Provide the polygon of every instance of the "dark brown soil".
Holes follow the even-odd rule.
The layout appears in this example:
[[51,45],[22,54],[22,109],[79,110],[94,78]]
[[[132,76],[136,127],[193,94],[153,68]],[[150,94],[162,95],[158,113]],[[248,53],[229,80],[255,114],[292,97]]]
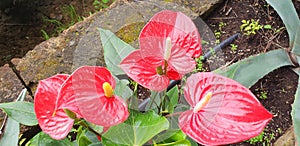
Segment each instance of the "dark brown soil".
[[[41,30],[45,30],[49,36],[55,36],[58,30],[55,24],[45,21],[45,19],[51,20],[55,19],[66,24],[71,24],[74,19],[70,19],[70,15],[63,9],[71,5],[75,8],[77,16],[88,16],[90,12],[94,12],[95,8],[92,4],[94,0],[36,0],[30,4],[18,3],[0,12],[0,66],[9,62],[12,58],[24,56],[28,50],[33,49],[36,45],[45,40],[42,34]],[[291,113],[291,106],[297,85],[298,76],[292,72],[289,68],[280,68],[267,75],[252,87],[251,91],[259,97],[265,92],[267,99],[259,99],[262,103],[274,116],[273,120],[268,124],[265,133],[272,143],[288,129],[292,124],[290,113]],[[259,20],[259,23],[263,25],[270,24],[275,29],[283,28],[283,24],[275,11],[262,0],[227,0],[216,9],[205,21],[213,30],[221,32],[221,41],[240,31],[241,20]],[[241,36],[233,43],[239,47],[234,51],[229,47],[225,48],[223,52],[227,62],[235,62],[251,55],[257,54],[282,47],[288,47],[288,35],[284,30],[274,34],[273,30],[259,30],[256,34],[248,36],[244,35]],[[221,21],[226,24],[220,31],[219,25]],[[298,10],[300,9],[300,2],[294,1]],[[245,142],[236,145],[251,145]],[[139,91],[139,93],[145,93],[145,91]],[[262,145],[262,143],[258,143],[254,145]]]
[[[229,47],[225,48],[223,52],[226,60],[226,62],[235,62],[252,55],[280,48],[284,48],[288,47],[288,36],[285,30],[275,33],[274,32],[275,29],[279,29],[284,26],[281,20],[275,11],[263,0],[227,0],[211,15],[206,19],[206,23],[215,31],[221,32],[221,41],[236,33],[242,33],[240,29],[242,19],[243,20],[258,20],[260,25],[271,25],[273,30],[264,29],[257,31],[257,33],[249,36],[245,35],[241,36],[233,43],[239,47],[234,51]],[[274,116],[274,117],[265,129],[265,138],[268,140],[264,140],[264,144],[270,145],[272,143],[280,136],[292,125],[291,114],[291,104],[293,103],[295,91],[298,84],[298,76],[293,71],[288,68],[280,68],[270,73],[253,86],[251,90],[258,98],[265,94],[266,99],[259,99],[268,111],[269,110]],[[220,22],[227,24],[220,30],[219,26]],[[298,1],[294,2],[298,11],[300,9]],[[252,145],[246,142],[233,145]],[[263,143],[257,143],[253,145],[263,145]]]
[[[1,66],[9,62],[12,58],[24,56],[28,51],[33,49],[36,45],[45,40],[43,36],[42,29],[50,36],[56,36],[58,32],[63,28],[67,29],[66,28],[79,20],[76,17],[72,18],[70,9],[72,5],[76,12],[75,14],[79,16],[89,16],[89,13],[95,12],[95,8],[93,5],[93,0],[29,0],[16,0],[16,4],[10,4],[8,7],[0,9],[0,65]],[[50,21],[56,20],[56,22],[60,22],[65,25],[61,26],[57,24],[49,22]],[[14,1],[12,0],[4,0],[7,1]]]

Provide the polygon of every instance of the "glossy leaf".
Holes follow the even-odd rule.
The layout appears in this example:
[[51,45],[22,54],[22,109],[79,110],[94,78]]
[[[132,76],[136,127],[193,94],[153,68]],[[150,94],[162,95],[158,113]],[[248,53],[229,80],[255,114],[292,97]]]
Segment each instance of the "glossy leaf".
[[128,83],[129,85],[129,81],[127,80],[119,80],[116,78],[115,77],[116,81],[116,87],[114,91],[115,95],[116,95],[123,98],[125,100],[132,96],[133,95],[133,91],[129,88]]
[[185,140],[186,136],[180,129],[171,129],[166,131],[161,134],[157,135],[155,139],[152,141],[156,141],[154,142],[159,145],[159,144],[166,145],[171,145],[173,143],[179,142]]
[[41,132],[39,133],[33,137],[30,141],[30,146],[71,146],[73,145],[72,142],[71,142],[66,138],[61,140],[57,140],[53,139],[48,135],[43,132]]
[[298,28],[300,24],[299,18],[295,8],[293,4],[292,0],[266,0],[276,11],[278,13],[282,20],[285,25],[289,35],[290,46],[292,46],[295,40],[295,36]]
[[273,50],[266,53],[262,53],[258,55],[252,56],[249,57],[231,65],[227,67],[222,67],[212,72],[231,78],[240,83],[246,87],[250,88],[253,85],[260,79],[272,71],[278,68],[285,66],[289,66],[293,65],[288,56],[286,51],[281,49],[277,49],[279,50]]
[[143,113],[136,111],[131,110],[129,118],[125,122],[120,124],[116,126],[111,127],[103,136],[103,143],[106,145],[131,145],[129,146],[138,145],[142,145],[149,141],[149,140],[162,131],[168,129],[169,125],[168,120],[165,118],[156,114],[155,112],[151,111],[149,111],[145,113]]
[[155,146],[191,146],[190,142],[188,140],[184,139],[182,140],[180,140],[168,143],[156,144],[153,145]]
[[74,92],[76,103],[81,113],[83,118],[89,122],[94,124],[103,126],[108,127],[118,124],[126,120],[129,114],[125,101],[121,98],[115,95],[112,97],[106,97],[104,92],[103,85],[106,81],[114,90],[116,84],[115,80],[111,74],[107,69],[103,67],[93,66],[84,66],[79,68],[65,81],[67,88],[61,91],[62,92],[73,90]]
[[76,141],[78,145],[79,146],[87,146],[92,143],[90,139],[89,141],[89,138],[85,135],[86,131],[87,130],[83,130],[82,127],[79,127],[77,130]]
[[18,102],[0,103],[0,108],[4,110],[7,115],[18,122],[19,122],[25,125],[32,126],[38,124],[35,113],[34,112],[34,108],[33,103],[29,102],[20,101]]
[[5,127],[4,131],[3,136],[0,141],[0,145],[3,146],[7,146],[11,145],[16,146],[18,145],[18,140],[20,129],[20,123],[11,118],[7,118]]
[[[1,137],[0,141],[0,145],[6,146],[7,145],[18,145],[18,142],[20,130],[20,123],[9,117],[8,118],[6,114],[5,117],[3,120],[1,128],[4,128],[4,130],[1,129],[2,132],[3,130],[3,137]],[[22,90],[18,97],[16,101],[24,101],[27,92],[26,88]],[[5,127],[4,125],[5,123]]]
[[179,93],[179,91],[178,86],[173,87],[171,90],[170,89],[167,93],[167,97],[165,98],[169,99],[167,105],[168,103],[168,111],[169,113],[173,113],[174,111],[174,109],[178,103]]
[[120,39],[110,31],[100,28],[99,30],[100,32],[101,40],[104,51],[104,57],[107,68],[115,75],[117,75],[124,74],[124,73],[119,67],[120,62],[129,54],[136,49],[134,48]]
[[293,43],[292,54],[293,52],[295,56],[296,54],[298,61],[298,65],[300,62],[300,58],[299,60],[300,56],[300,25],[299,25],[296,33],[295,40]]
[[34,105],[34,109],[39,124],[41,128],[45,133],[50,135],[54,139],[60,140],[66,137],[73,125],[74,119],[69,118],[64,111],[64,107],[76,113],[79,113],[76,107],[71,106],[75,106],[72,98],[68,99],[68,98],[73,96],[64,96],[63,102],[58,100],[62,99],[58,97],[59,91],[64,82],[70,75],[59,74],[44,80],[40,81],[35,94]]
[[[200,56],[202,52],[201,42],[200,35],[197,28],[193,22],[189,17],[184,14],[180,12],[176,12],[168,10],[163,10],[163,11],[156,13],[144,27],[141,32],[139,37],[140,41],[140,47],[142,51],[142,56],[146,55],[147,56],[152,55],[156,56],[164,53],[164,48],[165,40],[168,36],[171,38],[173,50],[175,46],[178,47],[185,52],[191,57],[195,57],[196,58]],[[156,40],[152,38],[157,38]]]
[[[250,90],[233,80],[213,73],[198,73],[190,76],[187,80],[184,89],[184,95],[191,108],[191,109],[181,114],[179,118],[179,126],[184,133],[199,143],[205,145],[223,145],[243,141],[256,136],[256,135],[260,134],[268,122],[272,119],[272,115],[268,112],[251,92]],[[206,95],[212,93],[212,97],[208,101],[202,108],[195,111],[195,108],[198,108],[198,104],[204,100],[205,100]]]
[[[300,142],[300,78],[298,81],[298,86],[296,91],[294,103],[292,105],[292,114],[291,112],[293,122],[295,137],[296,137],[296,141]],[[298,70],[296,71],[295,72],[299,75],[300,75],[300,71]]]

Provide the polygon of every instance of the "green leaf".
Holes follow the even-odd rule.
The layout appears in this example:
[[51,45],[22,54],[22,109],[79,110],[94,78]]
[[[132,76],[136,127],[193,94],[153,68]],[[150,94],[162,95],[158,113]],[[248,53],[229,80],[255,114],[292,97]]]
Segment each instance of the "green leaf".
[[[294,47],[292,49],[292,53],[298,57],[300,57],[300,24],[297,30],[294,43],[292,47]],[[298,63],[300,63],[299,59],[298,58]]]
[[113,142],[117,145],[121,145],[138,146],[145,144],[147,142],[156,135],[164,130],[168,129],[169,125],[169,124],[168,120],[164,117],[158,115],[153,111],[149,111],[145,113],[143,113],[136,111],[132,110],[131,109],[129,118],[123,123],[120,124],[116,126],[111,127],[103,136],[103,144],[110,145],[114,145]]
[[98,143],[93,143],[87,146],[103,146],[101,142],[96,142]]
[[[5,127],[3,132],[3,136],[0,140],[0,144],[1,146],[12,145],[18,145],[19,131],[20,126],[19,122],[16,121],[11,118],[7,117],[7,115],[5,115],[5,117],[2,123],[4,125],[5,123]],[[16,101],[23,101],[25,98],[27,90],[25,89],[23,89],[19,95]]]
[[185,139],[181,140],[180,140],[173,142],[167,143],[159,144],[153,145],[156,146],[191,146],[191,145],[190,141],[189,141]]
[[272,26],[268,24],[266,25],[264,25],[264,29],[272,29]]
[[120,80],[116,79],[116,88],[114,90],[114,94],[119,95],[117,96],[124,98],[122,99],[127,99],[133,95],[133,91],[129,88],[128,83],[129,85],[129,81],[127,80]]
[[[294,127],[294,131],[295,135],[297,141],[300,142],[300,79],[299,77],[298,83],[297,92],[296,90],[295,98],[294,102],[292,106],[292,114],[291,112]],[[300,75],[300,71],[298,70],[296,71],[295,72],[299,75]]]
[[145,110],[147,111],[150,110],[154,110],[155,112],[159,112],[158,109],[159,109],[158,107],[161,103],[161,98],[159,98],[163,96],[161,92],[151,91],[150,98],[150,100],[146,106]]
[[174,86],[172,89],[167,92],[167,96],[169,99],[169,103],[167,103],[168,107],[168,111],[169,113],[173,113],[174,111],[175,106],[178,104],[179,92],[178,86]]
[[133,51],[136,49],[134,48],[125,42],[120,39],[115,35],[111,31],[100,28],[99,28],[102,44],[104,51],[104,57],[107,68],[113,73],[111,74],[118,75],[125,74],[119,66],[120,62]]
[[48,135],[43,132],[41,132],[39,133],[33,137],[30,141],[30,146],[71,146],[73,145],[72,142],[71,142],[66,138],[62,140],[57,140],[53,139]]
[[157,135],[154,141],[159,144],[168,143],[170,143],[183,140],[187,137],[186,136],[180,129],[172,129],[168,130],[161,134]]
[[25,97],[26,97],[27,89],[26,88],[22,90],[18,97],[16,101],[24,101]]
[[198,146],[198,143],[194,141],[194,140],[189,137],[187,137],[187,141],[188,139],[191,144],[191,146]]
[[8,146],[10,145],[17,146],[18,144],[19,130],[20,126],[19,122],[16,121],[11,118],[7,118],[6,125],[5,124],[4,134],[0,141],[0,145],[3,146]]
[[29,126],[37,125],[38,124],[34,110],[34,106],[33,103],[29,102],[20,101],[18,102],[12,102],[4,103],[0,103],[0,108],[3,109],[8,116],[22,124]]
[[278,13],[286,27],[288,34],[289,34],[290,46],[292,46],[295,40],[295,35],[300,24],[298,15],[294,6],[292,0],[266,0],[276,11]]
[[86,134],[86,130],[85,129],[84,131],[82,126],[80,126],[77,131],[76,141],[77,141],[78,146],[86,146],[92,143],[90,139],[84,134]]
[[293,65],[294,64],[290,61],[286,51],[282,49],[277,49],[279,50],[273,50],[266,53],[262,53],[258,55],[252,56],[249,57],[231,65],[227,67],[222,67],[214,71],[213,72],[226,76],[235,80],[243,85],[248,88],[255,84],[258,80],[262,78],[269,73],[274,70],[281,67]]

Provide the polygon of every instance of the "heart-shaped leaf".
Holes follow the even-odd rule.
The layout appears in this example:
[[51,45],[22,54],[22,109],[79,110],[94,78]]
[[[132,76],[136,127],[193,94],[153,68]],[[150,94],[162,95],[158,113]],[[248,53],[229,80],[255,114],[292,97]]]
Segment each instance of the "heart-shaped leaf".
[[20,126],[20,123],[11,118],[8,118],[6,122],[5,128],[4,131],[3,135],[4,134],[0,141],[0,145],[3,146],[7,146],[11,145],[15,146],[18,145],[18,140],[20,129],[19,130]]
[[57,140],[53,139],[48,135],[43,132],[41,132],[39,133],[33,137],[30,141],[30,145],[35,146],[71,146],[74,144],[67,139],[69,138],[66,138],[62,140]]
[[162,131],[168,129],[169,125],[169,123],[167,119],[163,117],[158,115],[153,111],[149,111],[145,113],[141,113],[137,111],[132,110],[131,109],[129,118],[123,123],[120,124],[116,126],[111,127],[103,136],[104,137],[103,142],[105,144],[109,145],[109,143],[114,143],[117,145],[127,145],[131,146],[136,145],[142,145],[149,141],[149,140]]
[[119,66],[120,62],[129,54],[136,49],[123,41],[111,32],[111,31],[100,28],[99,28],[101,39],[102,44],[104,51],[104,57],[107,68],[115,75],[120,75],[125,73],[119,68]]
[[5,111],[7,115],[18,122],[19,122],[25,125],[32,126],[38,124],[34,110],[34,106],[33,103],[29,102],[20,101],[18,102],[0,103],[0,108],[1,108]]

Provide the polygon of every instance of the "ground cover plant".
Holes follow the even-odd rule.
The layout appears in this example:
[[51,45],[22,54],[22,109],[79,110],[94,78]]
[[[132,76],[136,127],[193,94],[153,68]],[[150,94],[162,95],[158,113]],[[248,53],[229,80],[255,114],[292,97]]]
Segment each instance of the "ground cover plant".
[[[105,120],[95,125],[110,126],[107,122],[123,122],[123,120],[127,118],[126,113],[129,112],[130,114],[128,119],[129,123],[125,122],[125,125],[120,125],[125,127],[131,124],[130,123],[131,122],[135,123],[135,120],[130,118],[131,114],[134,115],[138,115],[137,111],[132,111],[120,110],[123,111],[126,118],[122,117],[116,118],[116,120],[118,121],[108,121],[114,119],[114,117],[108,120],[102,119],[94,121],[95,120],[93,116],[88,113],[98,108],[94,107],[95,102],[87,101],[81,97],[87,97],[91,93],[87,93],[77,92],[85,90],[90,91],[95,95],[102,94],[110,98],[119,99],[118,97],[114,97],[115,94],[119,94],[114,87],[115,83],[111,77],[104,77],[109,75],[109,73],[103,75],[102,72],[106,72],[105,68],[91,67],[81,67],[70,76],[66,75],[59,75],[52,78],[46,79],[45,82],[50,80],[51,86],[47,87],[47,82],[41,89],[51,88],[51,92],[48,94],[59,94],[56,96],[51,96],[58,98],[54,104],[54,110],[53,105],[49,105],[49,110],[42,108],[48,116],[42,115],[42,119],[46,125],[46,132],[48,128],[50,129],[50,135],[58,132],[65,132],[63,133],[58,133],[59,137],[60,136],[64,135],[66,131],[56,131],[53,133],[53,129],[51,130],[53,123],[51,122],[52,118],[57,116],[63,120],[72,121],[68,123],[74,122],[83,127],[90,130],[93,125],[86,122],[87,121],[91,123],[98,122],[102,120]],[[140,50],[128,53],[130,55],[125,58],[126,59],[122,58],[121,68],[125,68],[124,71],[128,71],[128,75],[142,85],[157,91],[165,90],[165,89],[169,82],[169,79],[180,79],[186,73],[190,72],[189,68],[183,68],[181,65],[180,59],[189,60],[190,64],[186,64],[183,66],[190,65],[195,65],[193,61],[189,58],[194,57],[193,55],[198,53],[192,53],[193,49],[187,51],[190,56],[185,56],[184,53],[181,53],[182,50],[175,50],[179,48],[185,48],[182,46],[190,46],[188,45],[179,43],[178,47],[170,47],[172,48],[166,47],[169,43],[173,44],[173,40],[166,36],[156,36],[154,37],[150,35],[152,37],[148,38],[146,36],[145,40],[151,40],[158,37],[154,44],[156,44],[160,50],[158,54],[154,54],[146,50],[142,50],[142,44]],[[250,92],[239,84],[234,81],[224,77],[211,73],[198,73],[188,77],[185,85],[187,86],[184,90],[186,100],[192,108],[181,114],[179,118],[179,125],[182,131],[190,137],[198,142],[203,144],[207,144],[205,140],[203,142],[203,137],[197,137],[192,133],[188,133],[192,131],[192,132],[196,133],[200,131],[195,130],[194,124],[180,124],[190,120],[185,120],[190,118],[197,119],[197,113],[203,112],[204,117],[211,115],[206,113],[212,112],[206,108],[210,109],[210,108],[214,109],[210,103],[214,103],[218,107],[222,106],[217,102],[213,102],[214,97],[214,92],[209,92],[210,90],[215,91],[220,91],[219,95],[220,94],[228,94],[239,95],[240,91],[244,96],[249,96],[249,100],[255,100],[251,102],[254,102],[258,104],[256,105],[260,105]],[[169,108],[175,105],[169,103],[167,99],[172,99],[172,96],[168,97],[166,91],[161,93],[164,94],[161,103],[152,103],[157,104],[157,111],[153,110],[151,114],[155,113],[159,116],[166,114],[166,117],[169,117],[168,114],[171,114]],[[112,144],[116,141],[113,140],[119,139],[120,137],[111,138],[110,136],[115,136],[116,132],[121,129],[127,129],[125,128],[121,128],[115,127],[109,128],[109,130],[103,134],[102,138],[102,142]],[[203,83],[202,79],[208,79],[207,88],[204,84],[204,88],[209,91],[202,92],[198,91],[198,87],[194,89],[195,84],[199,85],[200,88]],[[232,69],[230,66],[228,71],[226,69],[226,75],[230,77],[234,78],[236,74],[239,70],[236,68]],[[255,134],[245,135],[242,139],[241,136],[238,140],[234,139],[231,141],[226,141],[220,144],[235,142],[243,140],[246,140],[245,136],[246,137],[249,138],[260,133],[255,132]],[[229,89],[234,86],[239,92],[230,93],[222,91],[222,89]],[[86,82],[97,86],[96,91],[94,86],[89,88],[80,86],[80,84]],[[112,67],[109,67],[109,62],[107,65],[110,71],[117,75],[119,71],[113,71],[113,67],[118,70],[118,66],[112,65]],[[76,139],[82,139],[86,139],[83,131],[79,129],[77,134],[83,136]],[[125,101],[118,102],[118,100],[115,102],[126,110]],[[112,36],[109,31],[105,30],[101,30],[101,34],[105,34],[109,36]],[[80,111],[80,107],[90,105],[91,110],[86,111],[83,107]],[[86,75],[88,77],[98,76],[102,76],[94,79],[96,80],[85,79]],[[220,84],[220,89],[217,81],[224,82],[224,81],[228,82],[228,88],[226,84]],[[227,102],[233,104],[234,99],[229,98]],[[204,125],[201,120],[199,121],[195,120],[196,126],[200,123]],[[144,139],[140,144],[145,143],[150,141]],[[209,84],[209,80],[213,80],[213,85]],[[199,97],[201,99],[194,99],[198,95],[203,95]],[[266,117],[270,118],[270,114],[266,112]],[[179,139],[184,143],[189,143],[183,139]],[[97,105],[106,105],[105,100],[104,102]],[[70,89],[67,87],[73,87],[79,90]],[[129,102],[130,107],[132,110],[131,105],[135,105],[133,103]],[[94,131],[99,136],[101,135],[100,132]],[[112,42],[107,44],[114,45],[115,41]],[[185,130],[184,125],[189,126],[185,128],[192,130]],[[145,48],[147,48],[149,44],[145,43]],[[156,140],[152,140],[151,142],[156,144]],[[79,105],[85,102],[89,102],[80,106]],[[86,121],[82,121],[81,117],[87,120]],[[147,82],[143,81],[143,78],[149,81]],[[180,122],[180,118],[184,118],[185,119]],[[68,124],[67,127],[68,128],[73,124]],[[73,99],[73,95],[78,98]],[[130,126],[128,130],[133,130]],[[47,94],[47,91],[42,92],[43,93]],[[227,109],[230,107],[222,107]],[[51,126],[47,128],[47,124]],[[164,130],[165,127],[159,129]],[[171,142],[179,142],[175,140]],[[100,83],[98,88],[97,83]],[[56,87],[56,90],[51,87]],[[77,103],[74,106],[74,101]],[[211,141],[209,141],[209,144],[212,144]],[[129,72],[131,68],[133,71]],[[55,139],[62,139],[60,137]],[[104,111],[100,116],[105,113]],[[226,126],[232,126],[230,125],[223,125]],[[140,73],[146,73],[144,74],[138,74]],[[217,86],[213,86],[216,84],[217,82]],[[210,121],[209,123],[215,123]],[[57,81],[59,83],[54,83]],[[77,105],[79,109],[76,108]],[[146,116],[149,117],[150,114]],[[233,123],[238,121],[233,121]],[[38,91],[36,94],[38,95]],[[43,103],[44,101],[40,101]],[[261,108],[260,106],[257,108]],[[261,131],[261,129],[257,131]],[[166,141],[160,140],[164,142]],[[101,70],[103,71],[96,71]],[[102,78],[104,81],[103,83]]]

